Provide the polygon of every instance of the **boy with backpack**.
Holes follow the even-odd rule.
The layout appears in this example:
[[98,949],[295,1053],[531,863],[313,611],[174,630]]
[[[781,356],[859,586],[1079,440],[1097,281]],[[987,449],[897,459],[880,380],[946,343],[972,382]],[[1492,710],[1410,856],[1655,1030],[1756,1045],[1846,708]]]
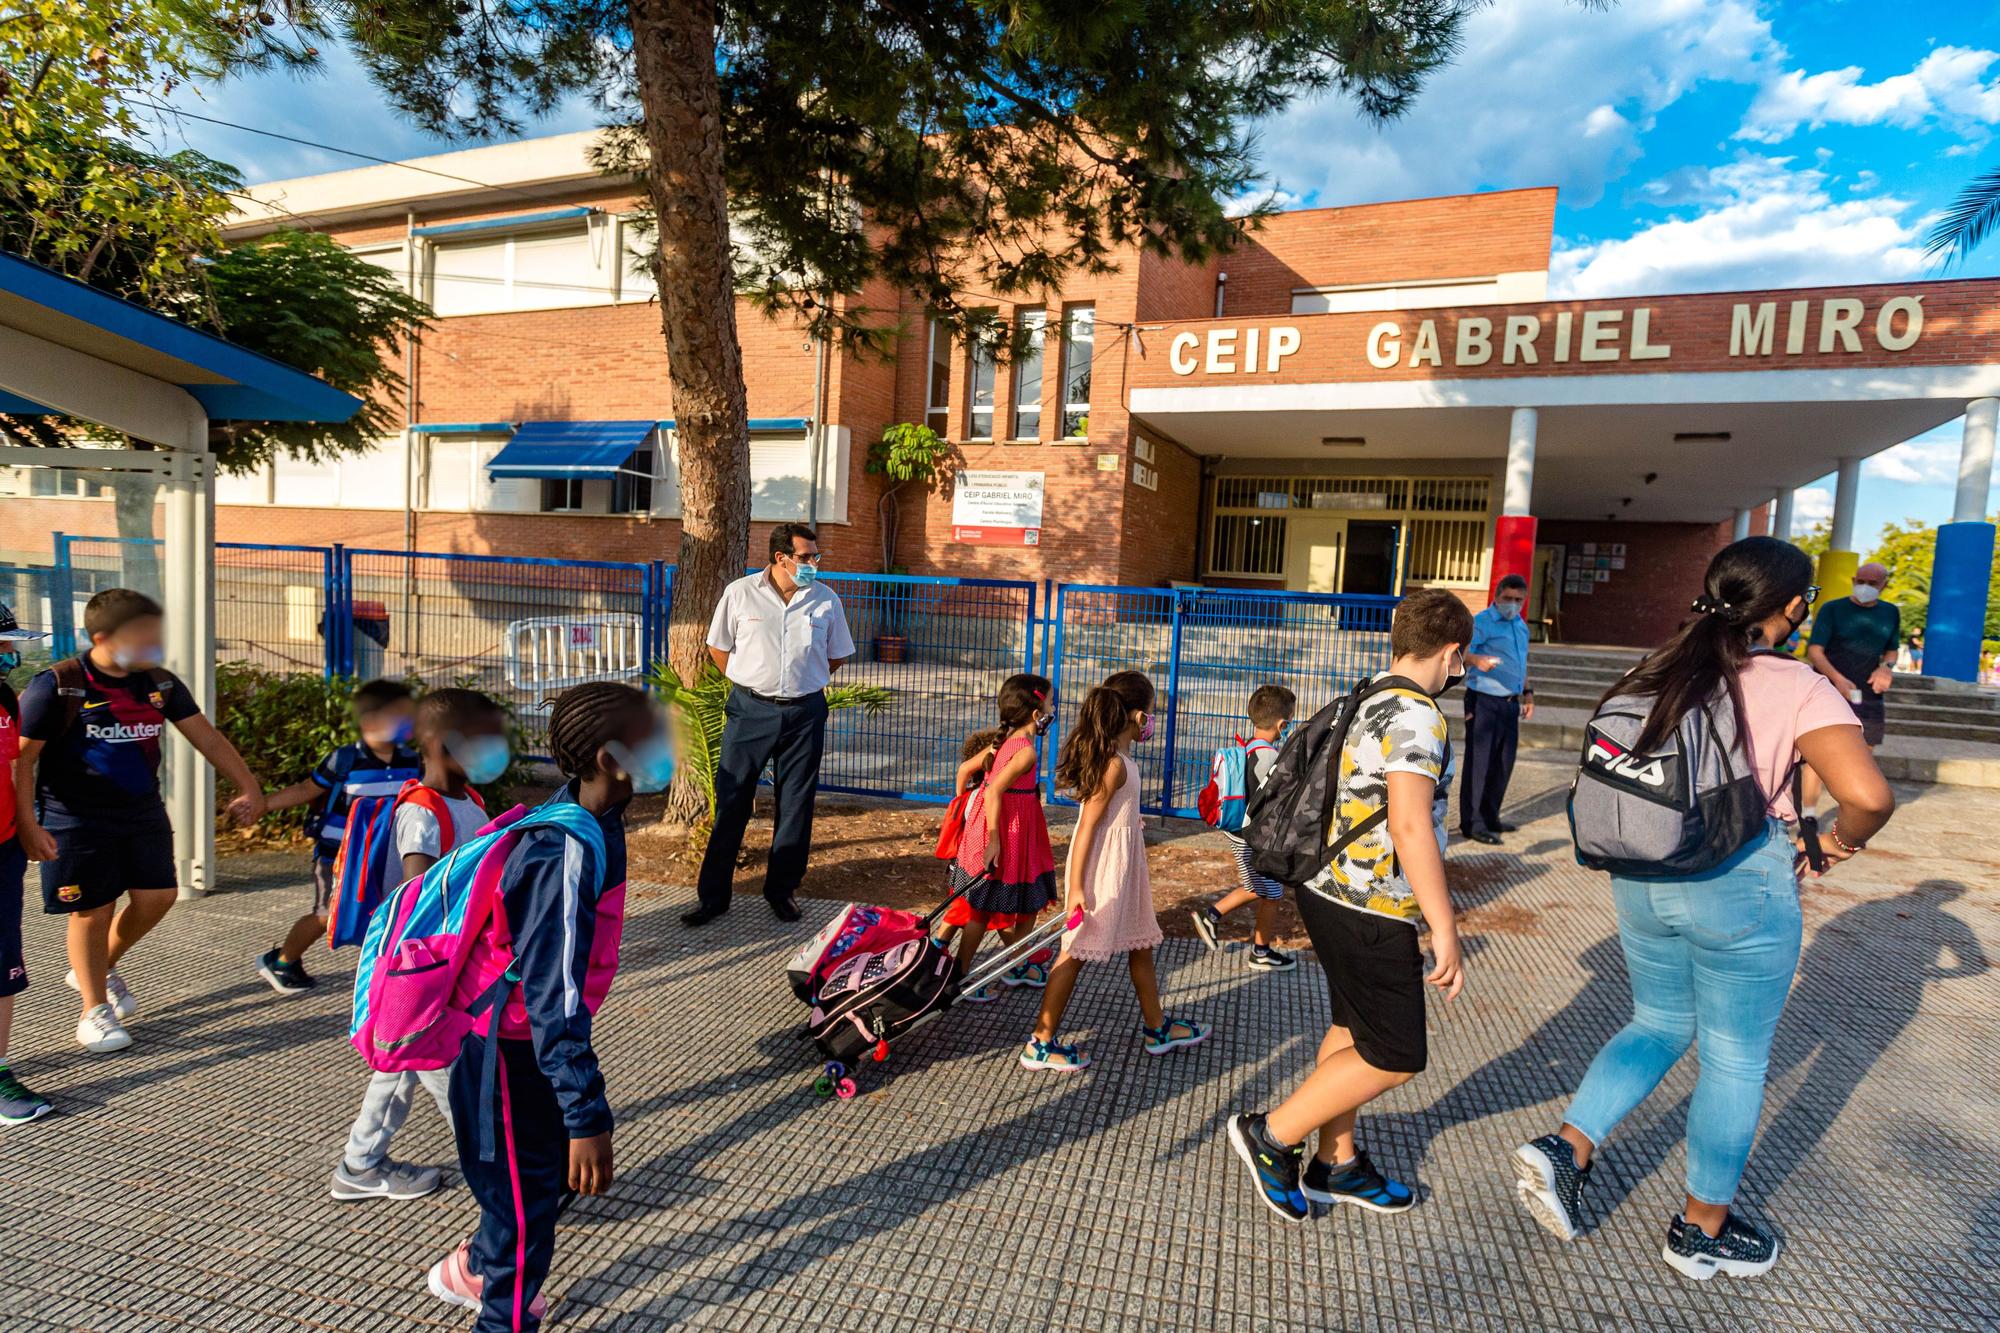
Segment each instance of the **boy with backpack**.
[[[393,811],[394,849],[402,882],[420,875],[457,846],[474,838],[489,820],[474,783],[496,781],[509,764],[505,714],[498,704],[478,691],[439,689],[423,696],[416,707],[416,735],[422,757],[422,778],[403,784]],[[389,1157],[390,1146],[406,1119],[419,1086],[429,1093],[448,1124],[451,1120],[448,1068],[372,1072],[343,1156],[333,1173],[329,1194],[337,1201],[420,1198],[435,1191],[442,1183],[439,1168],[397,1162]]]
[[1268,778],[1278,756],[1276,742],[1295,712],[1296,697],[1292,690],[1276,685],[1261,685],[1251,693],[1246,708],[1252,735],[1247,741],[1239,737],[1217,751],[1212,762],[1211,780],[1197,801],[1205,821],[1223,830],[1231,843],[1239,875],[1239,887],[1191,914],[1195,932],[1212,953],[1220,948],[1219,928],[1223,918],[1242,907],[1254,904],[1253,944],[1249,966],[1273,972],[1294,969],[1296,960],[1272,946],[1277,905],[1283,899],[1283,884],[1255,871],[1250,846],[1241,835],[1249,803]]
[[47,634],[21,630],[9,608],[0,604],[0,1124],[24,1124],[51,1113],[52,1103],[23,1085],[9,1067],[7,1054],[16,995],[27,989],[27,978],[22,936],[23,893],[27,859],[15,834],[16,815],[12,772],[19,742],[19,709],[17,697],[7,676],[20,666],[20,643],[44,639]]
[[[1287,745],[1252,812],[1248,832],[1260,869],[1296,876],[1298,906],[1328,986],[1334,1020],[1320,1046],[1317,1066],[1295,1093],[1268,1114],[1233,1114],[1227,1132],[1262,1201],[1289,1221],[1309,1219],[1313,1204],[1349,1204],[1377,1212],[1400,1212],[1415,1202],[1410,1188],[1383,1176],[1354,1142],[1359,1108],[1413,1078],[1427,1064],[1424,983],[1455,999],[1463,984],[1462,958],[1444,873],[1445,823],[1453,760],[1438,696],[1461,678],[1473,628],[1469,611],[1448,589],[1413,591],[1397,606],[1391,628],[1391,667],[1313,718]],[[1435,964],[1426,974],[1418,938],[1419,922],[1429,925]],[[1317,1130],[1317,1151],[1306,1163],[1304,1142]]]
[[422,759],[410,743],[414,733],[414,700],[408,685],[392,680],[370,680],[354,690],[351,701],[358,738],[326,754],[308,777],[272,795],[266,804],[268,813],[316,802],[306,832],[314,841],[312,910],[296,919],[283,941],[257,959],[256,970],[279,995],[302,995],[317,983],[303,968],[302,957],[316,939],[325,937],[335,894],[335,867],[351,810],[359,798],[396,796],[407,782],[420,776]]
[[67,916],[68,985],[80,992],[82,1008],[75,1039],[86,1052],[103,1053],[126,1049],[133,1040],[123,1024],[136,1013],[136,1000],[115,965],[175,905],[178,879],[172,828],[157,780],[166,727],[170,724],[239,791],[226,810],[238,824],[254,823],[265,807],[262,784],[230,743],[203,714],[181,680],[162,668],[163,611],[150,597],[130,589],[107,589],[90,598],[83,617],[90,648],[34,676],[20,697],[21,739],[15,774],[18,839],[29,860],[40,862],[45,913]]

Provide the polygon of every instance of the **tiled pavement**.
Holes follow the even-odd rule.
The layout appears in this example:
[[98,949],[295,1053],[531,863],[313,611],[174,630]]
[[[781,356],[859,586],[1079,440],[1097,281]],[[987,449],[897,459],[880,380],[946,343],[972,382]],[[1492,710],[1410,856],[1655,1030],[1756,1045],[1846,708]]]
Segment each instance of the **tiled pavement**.
[[[714,929],[690,935],[674,921],[687,889],[639,888],[620,981],[599,1028],[619,1122],[615,1193],[573,1208],[550,1285],[553,1328],[1174,1329],[1994,1328],[2000,1325],[2000,991],[1999,792],[1909,788],[1898,824],[1863,861],[1809,896],[1807,957],[1776,1048],[1764,1132],[1744,1186],[1745,1207],[1775,1224],[1789,1247],[1777,1270],[1758,1282],[1688,1283],[1659,1262],[1660,1233],[1678,1198],[1690,1058],[1612,1140],[1589,1202],[1598,1222],[1573,1248],[1558,1248],[1515,1209],[1505,1153],[1554,1121],[1595,1045],[1622,1021],[1623,981],[1602,882],[1570,866],[1559,813],[1561,769],[1526,762],[1515,792],[1532,824],[1511,840],[1520,857],[1453,849],[1453,878],[1474,935],[1469,990],[1455,1006],[1433,1003],[1433,1067],[1362,1123],[1376,1160],[1421,1181],[1424,1203],[1399,1219],[1343,1214],[1288,1228],[1254,1203],[1218,1131],[1228,1110],[1267,1103],[1300,1074],[1326,1017],[1315,972],[1268,977],[1175,940],[1160,959],[1171,1006],[1216,1024],[1216,1039],[1189,1054],[1150,1060],[1131,1043],[1134,1007],[1118,969],[1087,974],[1072,1015],[1099,1064],[1077,1078],[1026,1075],[1011,1062],[1031,1001],[959,1009],[899,1050],[879,1091],[848,1104],[813,1100],[799,1011],[774,973],[794,930],[779,927],[754,899]],[[178,908],[129,967],[144,1008],[130,1053],[89,1058],[67,1043],[71,1006],[50,921],[30,913],[31,988],[19,1020],[15,1062],[61,1102],[62,1116],[0,1135],[0,1329],[349,1330],[465,1327],[423,1290],[422,1268],[471,1224],[463,1188],[407,1204],[336,1205],[324,1187],[363,1077],[340,1037],[348,958],[321,964],[326,984],[307,1000],[275,1000],[248,962],[300,907],[297,866],[265,856],[231,864],[232,892]],[[449,1156],[439,1117],[420,1104],[398,1151],[421,1161]]]

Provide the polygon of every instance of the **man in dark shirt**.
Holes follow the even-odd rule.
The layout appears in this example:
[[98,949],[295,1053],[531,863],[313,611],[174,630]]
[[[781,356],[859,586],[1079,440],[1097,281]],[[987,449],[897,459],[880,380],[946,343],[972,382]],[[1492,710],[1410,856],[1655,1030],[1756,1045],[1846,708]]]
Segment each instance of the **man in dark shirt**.
[[1810,663],[1835,686],[1854,708],[1868,746],[1878,746],[1884,738],[1885,707],[1883,696],[1893,683],[1892,669],[1900,639],[1900,609],[1879,599],[1889,577],[1883,565],[1870,562],[1855,570],[1851,595],[1820,608],[1815,616],[1807,652]]
[[[35,676],[20,697],[21,743],[15,771],[19,842],[30,860],[40,862],[45,912],[68,915],[69,984],[81,993],[83,1008],[76,1039],[89,1052],[119,1051],[132,1042],[121,1022],[137,1009],[131,992],[114,970],[121,956],[163,918],[178,894],[173,832],[157,779],[166,726],[171,724],[240,791],[227,810],[240,824],[254,821],[264,810],[263,786],[231,744],[202,714],[181,680],[161,668],[162,612],[152,599],[129,589],[109,589],[94,595],[84,610],[90,649]],[[119,897],[128,896],[127,906],[113,915]]]

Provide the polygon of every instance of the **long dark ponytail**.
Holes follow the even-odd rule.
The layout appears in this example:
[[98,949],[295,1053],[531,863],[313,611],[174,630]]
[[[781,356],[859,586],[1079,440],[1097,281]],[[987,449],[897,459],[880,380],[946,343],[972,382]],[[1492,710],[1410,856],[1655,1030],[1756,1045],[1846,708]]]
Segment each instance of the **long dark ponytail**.
[[1007,678],[1000,687],[997,698],[998,725],[975,734],[966,740],[961,758],[969,759],[987,749],[997,746],[1011,733],[1032,720],[1053,690],[1052,683],[1045,677],[1029,673],[1018,673]]
[[1717,553],[1706,568],[1702,592],[1693,603],[1694,616],[1680,626],[1675,635],[1606,693],[1603,702],[1625,695],[1653,696],[1656,700],[1634,748],[1643,753],[1655,749],[1691,709],[1705,703],[1721,685],[1729,689],[1741,713],[1742,701],[1737,677],[1754,647],[1760,625],[1806,593],[1814,574],[1810,557],[1791,543],[1760,535],[1735,542]]
[[1116,738],[1126,729],[1131,711],[1151,712],[1156,692],[1148,677],[1137,671],[1119,671],[1088,691],[1081,705],[1078,720],[1065,736],[1056,770],[1057,787],[1072,792],[1076,800],[1083,803],[1096,794],[1111,759],[1116,752]]

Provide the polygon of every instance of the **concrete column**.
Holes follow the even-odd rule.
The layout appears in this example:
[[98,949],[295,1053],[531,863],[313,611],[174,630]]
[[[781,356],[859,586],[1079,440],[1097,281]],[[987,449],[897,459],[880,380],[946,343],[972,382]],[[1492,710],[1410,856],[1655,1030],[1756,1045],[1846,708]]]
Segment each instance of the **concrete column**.
[[1785,488],[1776,493],[1773,504],[1772,536],[1782,540],[1788,540],[1792,537],[1795,490],[1791,488]]
[[1953,521],[1939,528],[1935,541],[1926,634],[1925,673],[1965,681],[1976,679],[1985,626],[1995,541],[1995,527],[1986,518],[2000,400],[1985,398],[1969,402],[1963,425],[1961,456]]
[[1828,549],[1819,562],[1818,581],[1821,588],[1820,599],[1823,604],[1848,595],[1852,587],[1852,576],[1859,563],[1859,555],[1854,549],[1854,531],[1861,461],[1856,457],[1839,460],[1836,478],[1836,491]]
[[[203,712],[213,720],[216,708],[214,462],[212,454],[191,455],[194,524],[193,595],[194,622],[191,647],[196,668],[186,682]],[[182,882],[182,896],[202,896],[214,890],[216,800],[216,772],[204,761],[197,759],[194,769],[195,804],[191,875]]]
[[1744,507],[1735,511],[1732,528],[1732,541],[1742,541],[1750,536],[1751,510]]
[[1996,425],[2000,425],[2000,399],[1984,398],[1969,402],[1962,428],[1961,458],[1952,522],[1976,522],[1985,521],[1995,447]]
[[1532,489],[1539,411],[1529,407],[1516,407],[1511,415],[1501,514],[1496,520],[1489,586],[1489,597],[1501,578],[1513,573],[1532,581],[1537,520],[1532,516]]
[[[196,609],[197,499],[192,458],[186,450],[170,451],[165,487],[164,552],[162,586],[165,617],[164,665],[192,688],[199,677],[196,641],[199,629]],[[173,829],[176,870],[182,896],[190,896],[197,862],[199,805],[197,787],[202,761],[187,741],[176,731],[164,740],[167,747],[168,808]]]

